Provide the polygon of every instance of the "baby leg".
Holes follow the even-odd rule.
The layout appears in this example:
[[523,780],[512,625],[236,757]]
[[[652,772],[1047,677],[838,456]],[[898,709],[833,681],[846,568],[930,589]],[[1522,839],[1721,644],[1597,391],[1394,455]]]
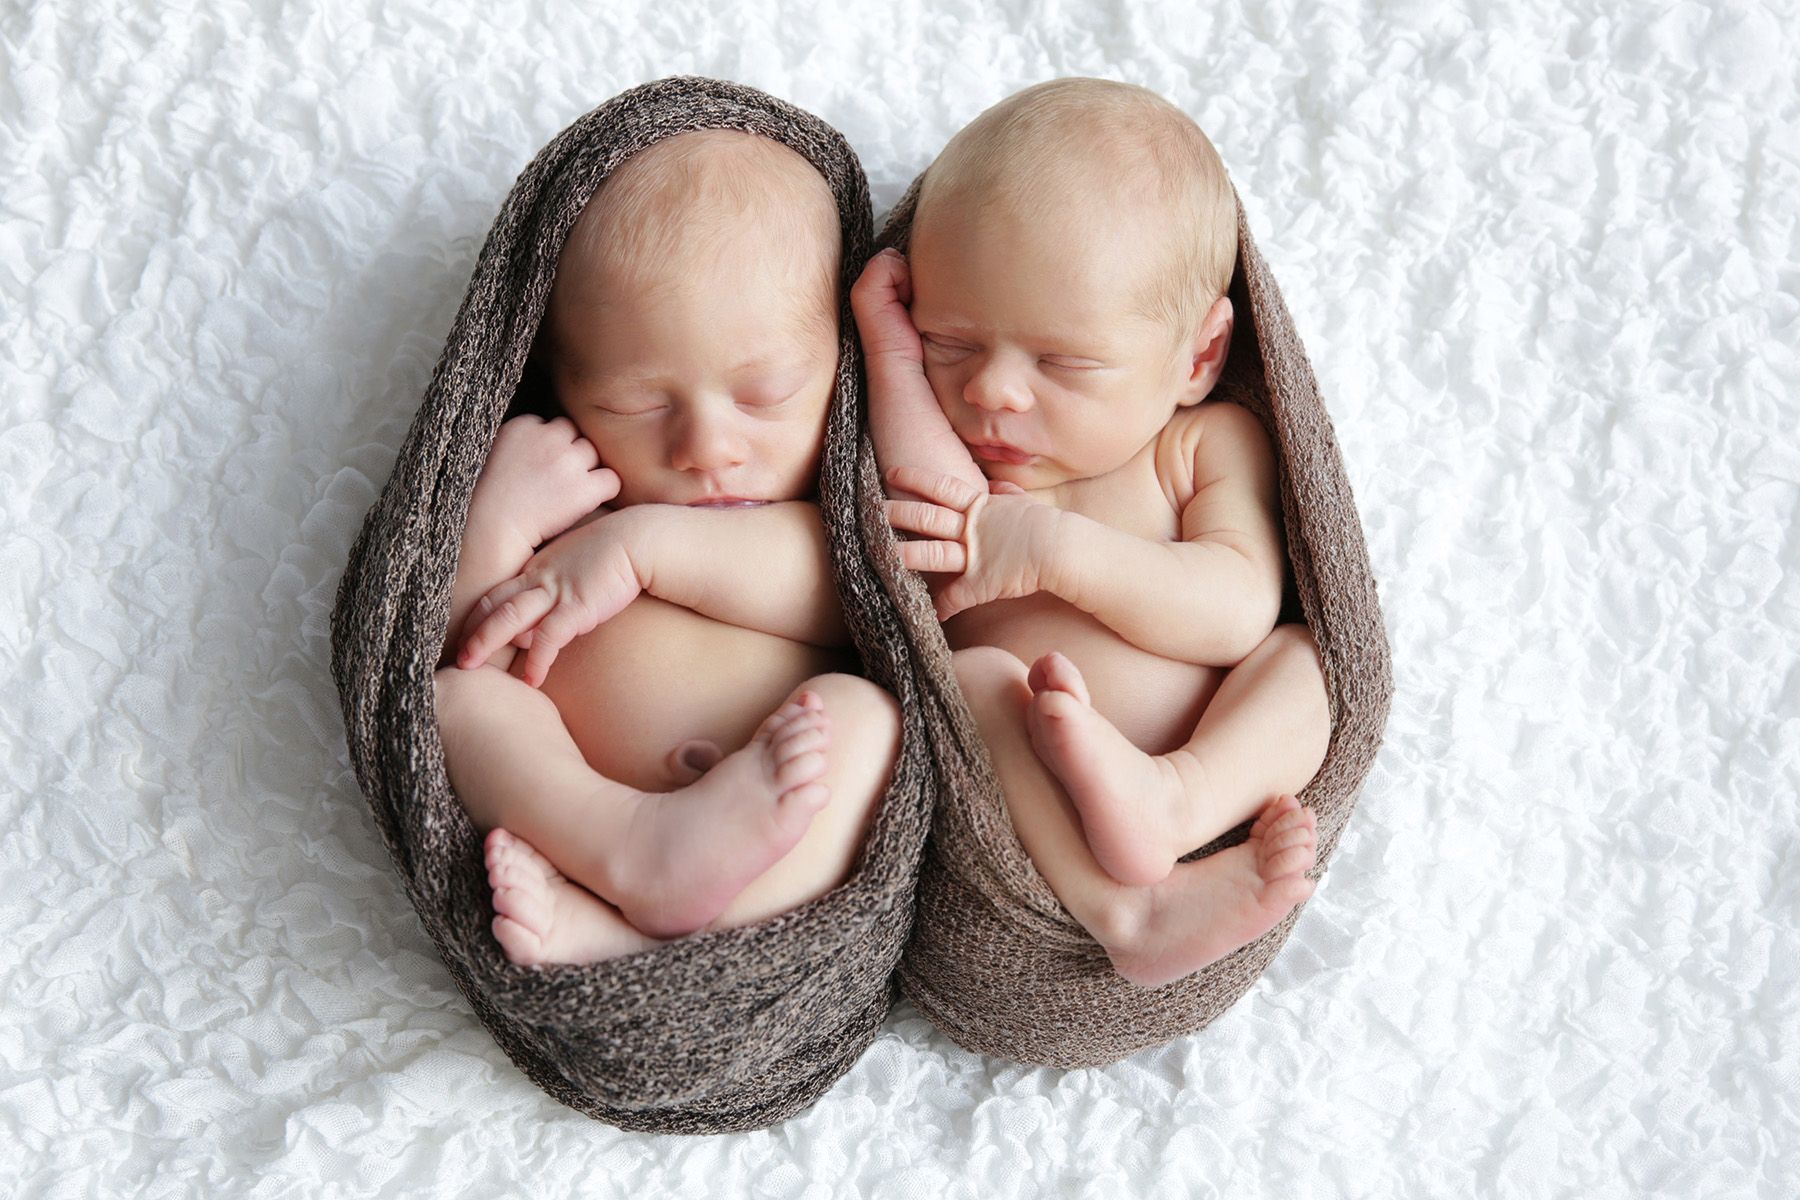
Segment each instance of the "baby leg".
[[1181,856],[1250,818],[1279,794],[1303,789],[1322,764],[1330,735],[1329,707],[1316,644],[1304,624],[1281,625],[1225,677],[1184,747],[1156,757],[1136,747],[1092,707],[1079,671],[1063,654],[1047,654],[1033,666],[1029,679],[1034,696],[1028,721],[1034,748],[1067,789],[1096,860],[1118,881],[1141,886],[1161,881]]
[[[459,552],[457,571],[453,584],[451,609],[445,644],[439,660],[440,666],[452,663],[462,643],[470,613],[483,595],[520,572],[535,552],[532,545],[517,533],[491,509],[472,504]],[[517,651],[508,644],[489,657],[487,664],[503,671],[509,668]]]
[[829,892],[845,880],[863,845],[870,822],[890,783],[900,740],[899,706],[892,696],[873,682],[852,675],[832,673],[812,677],[794,689],[786,703],[806,692],[821,698],[828,727],[798,738],[796,744],[823,752],[827,762],[817,782],[829,787],[830,802],[820,810],[798,843],[737,895],[709,928],[722,929],[748,925],[791,910]]
[[818,697],[807,694],[767,717],[751,741],[686,788],[667,793],[640,792],[590,769],[549,698],[504,671],[487,666],[473,670],[445,668],[433,677],[450,781],[479,828],[504,828],[539,852],[560,875],[611,902],[628,925],[653,938],[681,937],[715,919],[738,893],[799,841],[828,794],[820,782],[825,757],[810,747],[825,721]]
[[1313,867],[1316,841],[1314,815],[1286,794],[1267,805],[1248,842],[1174,869],[1155,886],[1128,886],[1117,881],[1096,862],[1067,793],[1034,752],[1025,719],[1034,699],[1026,666],[1013,655],[996,647],[970,647],[953,654],[958,679],[996,769],[1011,820],[1028,855],[1070,914],[1100,943],[1123,978],[1150,988],[1185,976],[1267,932],[1314,889],[1303,873]]

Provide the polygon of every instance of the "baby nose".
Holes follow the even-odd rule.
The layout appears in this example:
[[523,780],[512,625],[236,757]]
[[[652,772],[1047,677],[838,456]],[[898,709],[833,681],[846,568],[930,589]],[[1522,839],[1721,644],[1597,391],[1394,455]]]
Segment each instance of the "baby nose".
[[746,456],[743,441],[732,432],[727,421],[718,416],[698,412],[688,416],[678,430],[671,458],[672,466],[680,470],[699,470],[708,471],[741,464]]
[[964,388],[965,399],[973,406],[989,410],[1023,411],[1031,406],[1031,392],[1014,371],[995,359],[991,358],[972,374]]

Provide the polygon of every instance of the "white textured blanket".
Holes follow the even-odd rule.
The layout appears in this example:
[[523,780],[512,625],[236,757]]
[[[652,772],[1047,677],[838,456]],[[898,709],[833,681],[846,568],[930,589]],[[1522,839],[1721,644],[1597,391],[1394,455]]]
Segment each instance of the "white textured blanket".
[[[144,1],[0,6],[0,865],[0,1196],[633,1195],[1791,1197],[1800,1191],[1800,448],[1800,49],[1794,5],[1546,2],[1407,5],[967,3],[849,9],[828,0],[569,5],[344,1],[318,10],[220,0],[207,15]],[[1356,489],[1393,642],[1397,690],[1385,748],[1323,886],[1268,976],[1204,1033],[1101,1071],[1026,1069],[960,1052],[904,1006],[861,1063],[812,1110],[771,1132],[692,1140],[619,1133],[554,1104],[505,1060],[456,992],[399,888],[349,770],[328,666],[326,618],[352,534],[391,465],[494,212],[519,168],[568,120],[630,85],[675,72],[737,78],[819,113],[861,152],[882,211],[957,126],[1009,90],[1058,74],[1103,74],[1147,84],[1190,108],[1225,156],[1308,346]]]

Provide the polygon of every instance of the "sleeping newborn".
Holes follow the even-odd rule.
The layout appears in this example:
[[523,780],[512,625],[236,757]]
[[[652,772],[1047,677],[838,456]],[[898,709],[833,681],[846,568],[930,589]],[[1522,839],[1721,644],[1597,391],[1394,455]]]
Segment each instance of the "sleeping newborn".
[[518,416],[503,425],[472,497],[452,599],[450,640],[434,687],[449,777],[485,840],[496,939],[514,963],[586,962],[649,948],[668,938],[757,922],[824,894],[847,876],[898,750],[898,707],[887,693],[859,676],[831,579],[815,479],[838,368],[840,219],[826,180],[793,149],[753,134],[711,129],[662,139],[614,170],[582,212],[561,254],[535,350],[564,416]]
[[[1332,725],[1316,644],[1303,624],[1276,626],[1284,577],[1275,460],[1255,416],[1230,402],[1203,403],[1222,373],[1234,321],[1227,290],[1236,258],[1236,203],[1216,150],[1186,114],[1144,89],[1096,80],[1060,80],[1023,91],[987,111],[954,137],[923,177],[906,257],[887,250],[869,262],[851,297],[869,362],[871,434],[891,492],[887,507],[907,566],[926,573],[961,687],[993,760],[1012,824],[1043,878],[1126,979],[1149,988],[1181,978],[1265,933],[1314,890],[1315,817],[1294,798],[1322,764]],[[1255,816],[1249,841],[1189,864],[1177,859]]]

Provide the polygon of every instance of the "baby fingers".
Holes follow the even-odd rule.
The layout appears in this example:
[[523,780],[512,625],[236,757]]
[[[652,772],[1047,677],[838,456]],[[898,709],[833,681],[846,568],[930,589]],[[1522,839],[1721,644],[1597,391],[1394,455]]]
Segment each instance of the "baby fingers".
[[914,541],[900,543],[901,560],[905,567],[916,572],[964,572],[967,568],[967,552],[962,543],[955,541]]
[[911,493],[966,513],[987,492],[979,492],[958,478],[928,469],[897,465],[886,472],[888,483]]
[[894,528],[943,539],[961,539],[966,518],[962,512],[939,505],[914,501],[884,501],[889,522]]
[[533,687],[541,686],[561,648],[585,631],[578,614],[567,608],[559,607],[546,616],[533,631],[532,645],[527,652],[524,676],[524,681]]
[[477,668],[520,633],[535,626],[553,608],[554,602],[548,590],[541,587],[531,587],[511,593],[497,602],[495,598],[501,589],[489,593],[478,603],[475,615],[480,621],[466,639],[458,658],[459,667]]

